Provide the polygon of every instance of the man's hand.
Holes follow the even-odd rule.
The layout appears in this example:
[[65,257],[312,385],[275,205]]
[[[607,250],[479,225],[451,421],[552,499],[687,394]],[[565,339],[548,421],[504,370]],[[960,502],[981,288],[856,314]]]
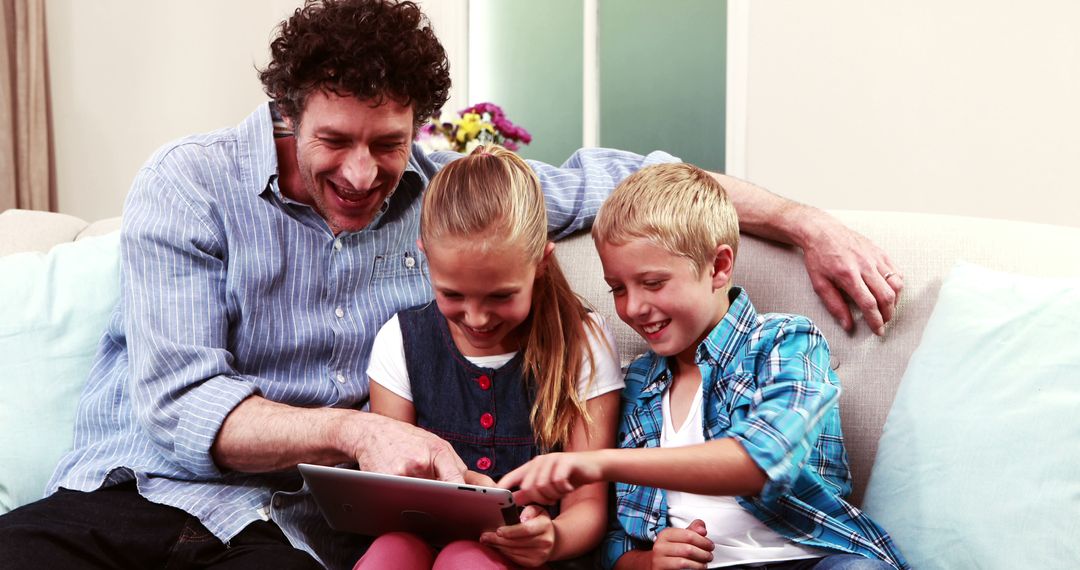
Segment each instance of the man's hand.
[[593,451],[577,452],[551,453],[538,456],[504,476],[499,482],[499,486],[506,489],[519,488],[514,494],[514,499],[517,504],[528,504],[532,503],[553,504],[568,494],[585,485],[602,480],[602,473]]
[[904,285],[902,277],[884,252],[862,235],[848,228],[824,211],[790,201],[744,180],[717,173],[711,173],[725,188],[737,211],[741,231],[769,239],[796,245],[803,248],[805,263],[813,288],[845,330],[851,331],[854,326],[852,315],[841,293],[846,293],[862,311],[864,319],[872,331],[879,335],[884,335],[884,324],[893,318],[897,299]]
[[620,557],[615,566],[616,570],[657,570],[706,569],[708,562],[712,560],[711,552],[714,548],[712,541],[708,539],[705,524],[700,519],[696,519],[685,529],[669,527],[660,532],[651,550],[632,550]]
[[465,465],[448,442],[416,426],[372,413],[361,413],[357,421],[342,430],[343,445],[357,461],[361,470],[454,482],[464,482]]
[[904,286],[903,278],[892,263],[887,254],[865,237],[845,226],[824,212],[810,208],[805,209],[815,218],[810,223],[814,229],[803,243],[804,260],[814,290],[822,299],[830,313],[837,319],[845,330],[851,331],[855,323],[841,292],[846,293],[862,311],[865,322],[879,336],[884,335],[884,325],[893,318],[898,298]]
[[536,567],[548,561],[555,546],[555,530],[553,522],[546,510],[536,505],[528,505],[522,511],[519,524],[501,527],[495,531],[482,533],[480,543],[493,547],[516,564],[525,567]]

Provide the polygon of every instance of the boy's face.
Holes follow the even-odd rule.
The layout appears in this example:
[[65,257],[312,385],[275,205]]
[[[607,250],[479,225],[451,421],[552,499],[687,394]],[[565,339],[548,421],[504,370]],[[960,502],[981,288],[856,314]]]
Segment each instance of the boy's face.
[[689,259],[675,255],[645,239],[639,238],[624,244],[597,243],[597,247],[603,267],[605,281],[610,285],[618,316],[645,339],[653,351],[662,356],[676,356],[681,362],[692,363],[697,346],[722,318],[728,309],[727,286],[733,263],[731,248],[725,245],[718,246],[717,262],[696,275]]

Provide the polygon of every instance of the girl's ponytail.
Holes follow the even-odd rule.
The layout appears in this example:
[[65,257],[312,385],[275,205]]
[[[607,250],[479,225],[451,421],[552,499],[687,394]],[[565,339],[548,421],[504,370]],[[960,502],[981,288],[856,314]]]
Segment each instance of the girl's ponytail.
[[432,243],[447,237],[466,237],[479,247],[497,248],[510,244],[520,248],[531,262],[544,265],[534,285],[530,318],[526,322],[528,338],[524,342],[524,367],[526,379],[537,394],[530,419],[538,444],[545,449],[558,449],[568,444],[575,423],[580,419],[588,420],[587,408],[579,395],[578,376],[586,363],[590,363],[589,384],[593,379],[589,333],[598,338],[604,337],[580,299],[574,294],[554,256],[543,259],[548,240],[546,206],[539,180],[527,163],[515,154],[498,146],[490,145],[478,148],[468,156],[448,164],[431,180],[424,197],[421,213],[420,233],[422,241]]

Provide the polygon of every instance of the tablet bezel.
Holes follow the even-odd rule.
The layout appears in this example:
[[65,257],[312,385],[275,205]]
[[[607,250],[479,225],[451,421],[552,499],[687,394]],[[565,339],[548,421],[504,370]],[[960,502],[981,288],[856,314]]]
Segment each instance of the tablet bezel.
[[326,521],[332,529],[372,536],[397,531],[411,532],[422,536],[434,544],[444,544],[457,539],[477,540],[482,532],[518,522],[519,509],[514,503],[512,493],[506,489],[399,476],[301,463],[298,468]]

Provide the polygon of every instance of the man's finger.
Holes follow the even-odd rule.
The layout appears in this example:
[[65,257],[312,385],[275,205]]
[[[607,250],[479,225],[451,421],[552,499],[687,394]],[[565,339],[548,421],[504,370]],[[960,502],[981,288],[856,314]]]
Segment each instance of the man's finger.
[[464,473],[466,469],[464,462],[453,451],[441,450],[435,453],[432,458],[432,469],[436,478],[443,481],[458,483],[464,483]]
[[824,278],[813,278],[812,282],[814,290],[824,303],[828,311],[839,323],[842,328],[846,331],[851,331],[853,326],[853,319],[847,303],[842,296],[836,286]]
[[[895,313],[896,299],[896,294],[894,290],[884,278],[882,274],[875,272],[866,276],[866,285],[870,290],[876,302],[876,305],[881,315],[883,324],[889,322],[893,317]],[[894,274],[889,277],[895,279]]]
[[873,295],[865,282],[860,281],[853,289],[847,291],[848,294],[863,313],[863,319],[872,331],[879,336],[884,336],[884,321],[881,313],[878,307],[878,299]]

